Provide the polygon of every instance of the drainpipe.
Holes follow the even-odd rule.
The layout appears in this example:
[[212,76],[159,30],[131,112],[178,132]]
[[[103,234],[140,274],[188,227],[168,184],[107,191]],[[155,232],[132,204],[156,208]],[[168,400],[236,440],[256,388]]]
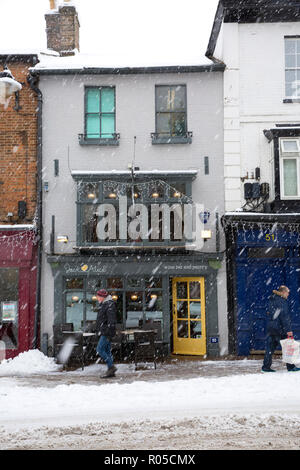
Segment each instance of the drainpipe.
[[31,88],[37,95],[38,100],[37,115],[37,239],[38,243],[37,262],[37,273],[36,296],[35,309],[34,332],[32,343],[32,348],[36,349],[38,345],[39,330],[41,314],[41,282],[42,260],[43,233],[42,226],[42,106],[43,102],[42,97],[42,93],[38,86],[39,77],[30,73],[27,80]]

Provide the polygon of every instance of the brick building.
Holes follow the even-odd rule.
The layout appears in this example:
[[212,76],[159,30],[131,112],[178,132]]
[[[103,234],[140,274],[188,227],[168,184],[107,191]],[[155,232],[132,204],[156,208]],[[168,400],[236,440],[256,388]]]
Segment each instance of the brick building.
[[16,55],[0,55],[0,66],[8,68],[16,80],[22,85],[22,89],[11,97],[9,102],[5,104],[0,104],[0,342],[1,348],[5,350],[6,358],[15,357],[18,353],[30,349],[35,342],[37,329],[36,315],[38,310],[37,293],[37,255],[38,249],[37,234],[37,132],[38,96],[27,79],[29,75],[29,68],[35,65],[38,60],[36,54]]

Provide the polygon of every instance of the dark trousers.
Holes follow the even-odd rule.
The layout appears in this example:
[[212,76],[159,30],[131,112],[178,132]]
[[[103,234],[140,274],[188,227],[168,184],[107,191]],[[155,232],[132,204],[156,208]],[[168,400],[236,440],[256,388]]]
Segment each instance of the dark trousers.
[[106,363],[108,368],[111,368],[113,365],[113,359],[111,351],[111,344],[109,340],[106,336],[102,335],[101,336],[97,346],[96,350],[99,355]]
[[[263,368],[268,369],[270,369],[272,364],[272,356],[274,353],[276,348],[279,346],[281,347],[280,343],[281,337],[282,336],[268,334],[267,339],[266,337],[265,352],[263,364]],[[295,368],[295,365],[293,364],[286,363],[287,370],[291,370]]]

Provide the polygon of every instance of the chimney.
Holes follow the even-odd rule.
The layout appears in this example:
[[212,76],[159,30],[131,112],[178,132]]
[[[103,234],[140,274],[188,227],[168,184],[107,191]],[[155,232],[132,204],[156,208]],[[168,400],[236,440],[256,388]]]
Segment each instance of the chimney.
[[47,39],[47,48],[56,51],[62,56],[68,56],[75,55],[75,49],[79,50],[79,28],[80,26],[77,12],[75,6],[70,3],[69,0],[65,0],[61,5],[57,6],[58,0],[50,0],[50,6],[51,12],[45,14]]

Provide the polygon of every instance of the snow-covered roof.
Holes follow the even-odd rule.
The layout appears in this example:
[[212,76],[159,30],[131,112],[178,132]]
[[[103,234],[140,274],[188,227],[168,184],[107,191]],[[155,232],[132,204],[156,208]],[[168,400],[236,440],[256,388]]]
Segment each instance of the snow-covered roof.
[[[60,69],[76,70],[84,68],[162,67],[173,66],[209,66],[213,64],[205,55],[206,48],[218,1],[203,2],[198,0],[186,0],[183,8],[181,0],[146,0],[142,2],[139,0],[104,2],[97,0],[73,0],[72,5],[76,6],[80,22],[80,53],[70,57],[59,57],[52,51],[47,51],[45,14],[49,14],[49,0],[13,0],[1,0],[0,31],[0,54],[14,53],[31,54],[39,53],[40,62],[37,66],[37,70]],[[63,0],[58,0],[58,5],[62,4]]]
[[38,54],[40,62],[34,67],[34,71],[59,70],[71,70],[75,71],[85,69],[116,69],[133,68],[156,67],[190,67],[212,66],[213,62],[205,57],[200,55],[196,57],[179,57],[173,56],[153,58],[137,54],[132,56],[128,55],[98,54],[86,54],[77,52],[72,56],[59,57],[58,55],[51,54],[52,50]]

